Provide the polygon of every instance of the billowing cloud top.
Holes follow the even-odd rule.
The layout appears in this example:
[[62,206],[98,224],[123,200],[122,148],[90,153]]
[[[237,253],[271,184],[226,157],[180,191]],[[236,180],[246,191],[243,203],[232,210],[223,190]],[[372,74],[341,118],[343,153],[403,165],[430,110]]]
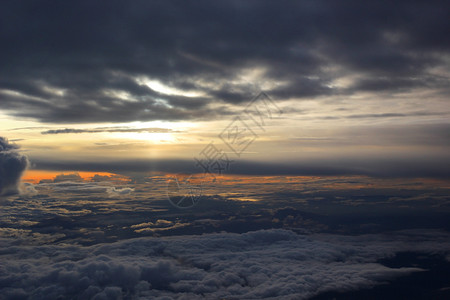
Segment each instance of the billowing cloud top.
[[23,172],[26,168],[28,164],[27,158],[17,152],[18,146],[10,143],[6,138],[0,137],[0,195],[10,194],[17,193],[18,189],[19,182]]
[[0,11],[0,65],[0,108],[15,116],[29,117],[46,122],[66,123],[168,120],[209,119],[223,113],[226,105],[248,100],[257,87],[262,88],[278,100],[375,92],[410,92],[422,88],[431,89],[440,95],[448,93],[448,61],[450,46],[448,38],[450,25],[448,1],[399,1],[393,2],[329,1],[228,1],[224,2],[198,1],[188,3],[181,1],[134,1],[130,3],[111,1],[107,4],[89,1],[54,2],[44,1],[8,1]]
[[90,247],[52,245],[24,247],[8,245],[8,239],[1,254],[6,270],[10,270],[13,275],[1,270],[0,277],[3,282],[11,282],[12,287],[0,288],[6,299],[15,299],[29,296],[33,299],[51,298],[56,299],[63,295],[79,299],[119,299],[125,294],[131,298],[160,299],[306,299],[325,291],[346,291],[361,288],[369,288],[385,280],[424,270],[419,268],[390,268],[377,263],[379,259],[392,256],[397,252],[411,249],[425,253],[448,254],[448,234],[436,232],[426,233],[419,231],[395,233],[394,238],[381,235],[368,235],[355,237],[336,235],[302,236],[286,230],[267,230],[240,234],[225,233],[197,236],[176,237],[171,239],[147,238],[135,239],[108,244],[101,244]]

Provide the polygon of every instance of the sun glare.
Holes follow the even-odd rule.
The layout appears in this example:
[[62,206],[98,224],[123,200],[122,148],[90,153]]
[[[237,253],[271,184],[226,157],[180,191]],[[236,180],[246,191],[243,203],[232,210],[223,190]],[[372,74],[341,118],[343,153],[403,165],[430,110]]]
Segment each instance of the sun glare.
[[125,133],[116,133],[113,135],[117,138],[122,139],[136,140],[143,141],[148,141],[154,143],[161,143],[174,142],[175,140],[173,133],[169,132],[129,132]]

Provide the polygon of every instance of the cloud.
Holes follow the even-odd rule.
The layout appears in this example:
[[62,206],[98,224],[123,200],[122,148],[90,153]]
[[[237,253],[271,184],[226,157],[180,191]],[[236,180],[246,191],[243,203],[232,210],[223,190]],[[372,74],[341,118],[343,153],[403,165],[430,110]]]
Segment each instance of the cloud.
[[416,2],[409,1],[365,3],[354,1],[276,2],[260,1],[243,4],[238,1],[217,2],[203,1],[187,4],[171,1],[160,3],[140,1],[129,4],[113,2],[107,8],[89,1],[55,4],[43,3],[37,8],[32,0],[18,3],[8,2],[0,14],[2,48],[0,54],[0,93],[2,98],[0,108],[11,115],[31,118],[50,123],[124,122],[129,121],[214,119],[228,110],[221,105],[234,105],[250,100],[260,86],[276,100],[311,98],[334,95],[347,96],[362,92],[414,93],[417,89],[433,90],[438,94],[448,94],[448,57],[450,44],[447,40],[449,24],[448,3],[440,1]]
[[126,187],[116,187],[112,186],[110,182],[88,182],[81,180],[83,179],[72,181],[69,177],[61,181],[54,181],[53,183],[43,182],[39,183],[39,187],[44,187],[49,188],[56,192],[60,193],[64,193],[85,194],[92,195],[102,193],[100,194],[106,193],[110,197],[116,197],[123,196],[131,194],[134,190],[134,188]]
[[[96,174],[92,177],[90,181],[87,181],[81,177],[78,173],[74,173],[70,174],[58,174],[53,180],[49,179],[40,180],[38,187],[42,187],[49,188],[56,192],[64,193],[87,194],[105,193],[110,197],[117,197],[131,194],[134,190],[134,188],[126,187],[117,187],[113,186],[111,181],[117,178],[113,176],[104,176]],[[37,192],[35,187],[29,184],[23,187],[28,190],[27,194],[32,195]]]
[[381,259],[391,257],[399,251],[416,251],[424,254],[431,253],[446,256],[450,250],[448,233],[436,231],[408,231],[392,233],[388,235],[365,235],[355,236],[333,235],[300,235],[284,230],[263,230],[242,234],[221,233],[198,236],[182,236],[167,238],[143,238],[85,247],[75,245],[19,246],[14,245],[13,239],[4,239],[1,253],[3,266],[0,270],[0,290],[5,299],[12,299],[18,295],[27,295],[32,299],[45,298],[54,299],[60,296],[88,299],[115,299],[126,296],[160,299],[208,299],[259,299],[290,298],[305,299],[326,291],[345,291],[371,287],[396,277],[424,270],[416,267],[389,268],[377,262]]
[[36,186],[31,183],[25,182],[21,184],[19,188],[20,190],[20,194],[23,196],[33,196],[38,194],[38,192],[35,187]]
[[[55,242],[57,240],[66,236],[61,233],[44,233],[32,232],[32,230],[26,229],[19,229],[15,228],[1,227],[0,230],[0,239],[11,238],[15,239],[17,241],[22,241],[24,245],[31,244],[29,245],[36,244],[43,244]],[[30,225],[33,225],[33,222],[30,222]]]
[[71,174],[58,174],[53,180],[54,183],[69,181],[79,182],[84,180],[83,179],[78,173],[73,173]]
[[[232,164],[225,174],[260,175],[361,175],[379,177],[413,177],[450,178],[448,163],[449,159],[448,154],[437,151],[433,155],[420,153],[389,153],[385,155],[377,153],[363,153],[363,155],[345,154],[336,154],[319,157],[305,157],[289,161],[283,160],[262,161],[240,160]],[[63,170],[76,169],[82,171],[101,171],[122,174],[139,172],[202,173],[203,169],[196,167],[195,162],[191,160],[169,159],[148,160],[144,159],[136,160],[128,160],[82,161],[48,160],[35,157],[33,160],[39,169]],[[448,143],[440,139],[440,143]]]
[[95,174],[91,179],[91,181],[95,182],[110,181],[115,179],[117,178],[113,175],[114,176],[104,175]]
[[180,228],[186,227],[190,225],[189,223],[183,223],[178,221],[176,222],[171,221],[162,219],[159,219],[155,222],[149,222],[137,224],[130,226],[136,233],[143,233],[154,232],[169,231]]
[[107,193],[111,196],[122,196],[131,194],[134,190],[135,189],[127,187],[121,188],[111,187],[107,189]]
[[128,133],[132,132],[135,133],[139,133],[143,132],[148,133],[163,133],[174,132],[173,130],[165,128],[137,128],[117,127],[101,127],[103,128],[85,129],[77,129],[73,128],[57,129],[49,130],[41,132],[41,134],[57,134],[80,133],[100,133],[105,132],[112,133],[110,132]]
[[0,195],[6,195],[18,193],[19,189],[20,180],[23,173],[26,169],[28,165],[28,159],[23,155],[18,152],[19,147],[17,145],[9,143],[9,142],[5,137],[0,137]]

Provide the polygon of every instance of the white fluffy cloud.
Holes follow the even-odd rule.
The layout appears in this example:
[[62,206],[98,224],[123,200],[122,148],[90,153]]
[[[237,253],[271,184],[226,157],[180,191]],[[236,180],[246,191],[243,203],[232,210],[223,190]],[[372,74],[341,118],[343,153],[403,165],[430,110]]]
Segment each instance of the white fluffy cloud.
[[107,193],[108,193],[110,197],[117,196],[122,196],[131,194],[134,190],[134,188],[132,188],[126,187],[122,188],[111,187],[107,189]]
[[15,246],[13,239],[1,239],[0,292],[7,299],[20,299],[28,295],[32,299],[55,299],[61,295],[75,299],[202,299],[263,299],[303,299],[327,290],[346,290],[372,286],[384,280],[422,270],[415,268],[390,268],[377,263],[378,259],[391,256],[397,252],[406,250],[439,253],[447,256],[450,251],[450,239],[447,233],[414,231],[399,232],[394,236],[373,235],[353,236],[320,235],[306,236],[285,230],[264,230],[242,234],[226,233],[165,238],[142,238],[86,247],[73,245],[29,246]]

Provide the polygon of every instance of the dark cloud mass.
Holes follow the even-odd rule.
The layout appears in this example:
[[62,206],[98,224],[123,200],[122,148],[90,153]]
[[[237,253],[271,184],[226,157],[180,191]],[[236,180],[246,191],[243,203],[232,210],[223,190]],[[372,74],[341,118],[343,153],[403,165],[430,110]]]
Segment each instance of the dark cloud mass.
[[[429,71],[436,67],[448,67],[445,57],[449,54],[450,44],[445,37],[450,35],[449,3],[444,1],[378,1],[369,3],[358,1],[228,1],[224,2],[198,1],[134,1],[130,3],[111,1],[107,4],[95,1],[9,1],[1,3],[0,18],[0,38],[2,46],[0,50],[0,108],[12,115],[37,119],[44,122],[69,123],[150,120],[169,120],[213,118],[221,111],[209,105],[214,102],[235,104],[249,99],[255,88],[235,81],[245,70],[257,68],[264,70],[264,81],[286,83],[266,90],[276,99],[299,98],[333,95],[350,95],[359,91],[380,92],[410,92],[417,88],[432,88],[441,92],[448,89],[448,77]],[[200,92],[192,96],[182,96],[176,93],[165,93],[145,84],[144,78],[157,80],[174,89]],[[332,83],[348,75],[359,75],[350,86],[338,87]]]
[[28,166],[28,161],[26,157],[17,151],[19,147],[15,144],[11,144],[6,138],[0,136],[0,196],[4,195],[17,193],[21,177],[23,172]]

